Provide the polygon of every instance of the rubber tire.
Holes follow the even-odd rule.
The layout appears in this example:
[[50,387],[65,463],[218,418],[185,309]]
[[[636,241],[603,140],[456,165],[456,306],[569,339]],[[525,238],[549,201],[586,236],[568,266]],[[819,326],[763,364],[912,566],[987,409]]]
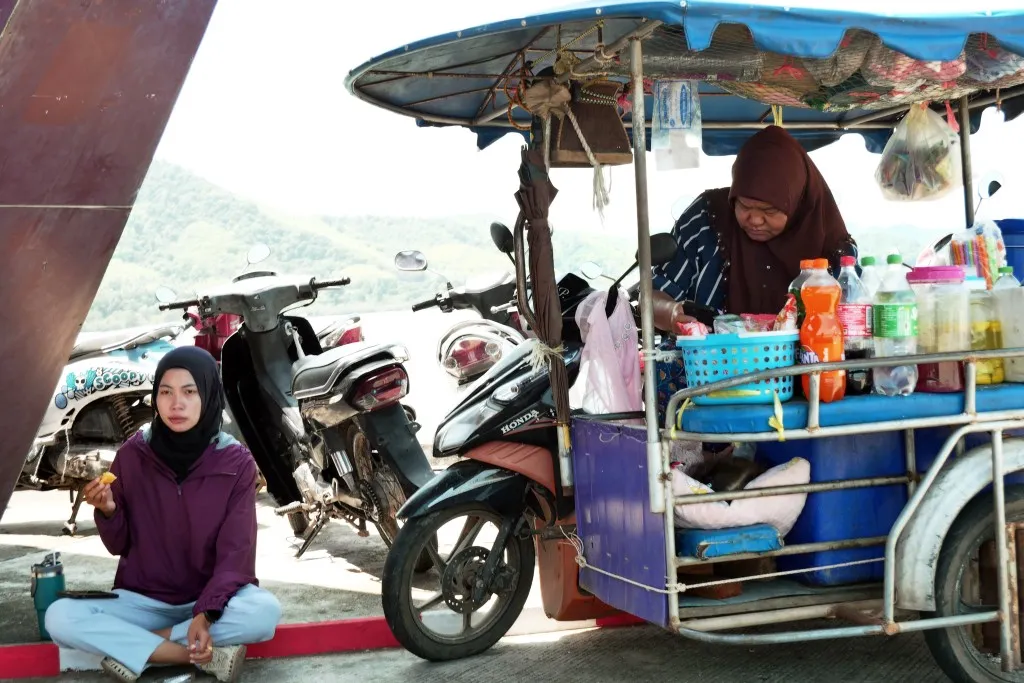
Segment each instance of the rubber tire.
[[[953,606],[959,602],[957,591],[957,578],[965,554],[973,552],[981,543],[993,538],[994,501],[992,493],[981,495],[968,504],[954,522],[942,546],[936,572],[936,612],[922,614],[923,618],[956,615]],[[967,649],[958,633],[961,629],[931,629],[923,633],[933,658],[949,679],[957,683],[1015,683],[1024,682],[1024,670],[1011,673],[994,672],[980,665],[975,657],[977,650]],[[1007,486],[1005,490],[1006,522],[1024,522],[1024,487]]]
[[[345,446],[355,468],[355,440],[360,436],[367,440],[367,446],[370,450],[370,460],[373,461],[373,449],[369,442],[369,438],[357,424],[352,424],[345,432]],[[390,551],[393,543],[388,539],[396,537],[396,530],[400,531],[396,518],[392,516],[381,522],[374,522],[380,536]],[[416,566],[417,573],[427,573],[433,566],[433,561],[425,550],[418,560]],[[403,490],[402,495],[406,498],[402,501],[403,505],[410,495]],[[354,471],[357,477],[359,476],[358,467]],[[404,406],[407,416],[410,409]]]
[[[375,523],[379,534],[389,550],[393,547],[393,543],[389,541],[389,537],[394,533],[393,529],[397,528],[400,534],[401,528],[397,526],[397,520],[393,517],[389,517],[386,522],[379,522]],[[417,574],[422,574],[428,572],[434,565],[432,558],[425,549],[420,555],[415,566],[415,570]],[[386,524],[388,528],[381,528]]]
[[[382,605],[387,624],[398,641],[406,650],[427,661],[438,662],[460,659],[477,655],[489,649],[507,633],[521,613],[532,588],[536,560],[533,540],[513,538],[509,543],[518,543],[521,564],[516,589],[506,610],[486,632],[470,641],[457,645],[442,644],[428,637],[417,625],[418,620],[414,615],[410,588],[415,566],[410,559],[418,548],[424,546],[423,536],[428,535],[436,539],[436,531],[447,521],[471,513],[474,508],[461,507],[444,510],[408,520],[401,529],[387,557],[382,578]],[[488,509],[489,514],[497,514]]]
[[288,514],[287,517],[288,521],[293,533],[298,537],[302,537],[308,529],[309,523],[309,518],[307,513],[302,510]]

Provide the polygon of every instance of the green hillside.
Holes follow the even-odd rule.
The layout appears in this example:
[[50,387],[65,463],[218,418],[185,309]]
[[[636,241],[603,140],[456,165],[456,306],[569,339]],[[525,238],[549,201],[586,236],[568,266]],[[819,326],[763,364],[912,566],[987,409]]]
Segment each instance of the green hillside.
[[[514,218],[511,200],[507,216],[457,216],[447,219],[420,220],[374,216],[318,217],[286,215],[231,193],[179,167],[158,161],[153,164],[85,324],[87,330],[113,329],[168,319],[168,314],[157,311],[154,294],[157,287],[168,286],[185,299],[211,285],[225,283],[246,267],[245,254],[254,243],[263,242],[272,248],[272,256],[260,266],[326,279],[349,275],[353,283],[339,293],[328,293],[307,313],[318,314],[407,308],[411,303],[429,298],[443,282],[431,275],[399,273],[393,267],[393,255],[401,249],[419,249],[428,255],[432,270],[442,273],[458,286],[466,277],[511,269],[511,264],[491,243],[487,226],[495,219],[510,223]],[[590,259],[616,275],[631,263],[636,244],[623,237],[556,230],[553,237],[557,269],[569,270]],[[457,211],[457,199],[453,197],[453,211]]]

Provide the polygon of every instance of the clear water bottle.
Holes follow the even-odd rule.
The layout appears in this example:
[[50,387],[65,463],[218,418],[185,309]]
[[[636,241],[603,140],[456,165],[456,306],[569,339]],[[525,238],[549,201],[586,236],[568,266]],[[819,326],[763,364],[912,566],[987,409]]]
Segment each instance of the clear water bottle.
[[882,284],[882,276],[880,267],[876,264],[876,259],[872,256],[864,256],[861,260],[861,271],[860,279],[866,290],[868,295],[873,298]]
[[1020,281],[1014,276],[1013,267],[1011,266],[1004,266],[999,268],[999,276],[993,287],[993,290],[1011,288],[1019,288],[1021,285]]
[[[856,260],[851,256],[843,256],[841,260],[841,270],[838,280],[841,290],[841,298],[837,313],[843,328],[845,360],[865,359],[871,357],[873,349],[872,326],[872,297],[857,274],[855,266]],[[848,370],[846,380],[846,393],[852,395],[869,393],[871,389],[871,369]]]
[[[888,266],[880,288],[874,296],[872,308],[873,320],[872,330],[875,357],[884,358],[913,355],[917,352],[918,314],[916,298],[908,283],[900,254],[892,254],[887,259]],[[917,385],[918,373],[916,365],[877,367],[872,370],[875,393],[887,396],[908,395],[913,393]]]
[[805,313],[805,309],[802,300],[802,285],[810,278],[813,268],[813,259],[805,259],[800,261],[799,266],[801,271],[795,279],[791,283],[788,290],[789,294],[793,295],[796,301],[797,307],[797,321],[798,329],[803,323]]

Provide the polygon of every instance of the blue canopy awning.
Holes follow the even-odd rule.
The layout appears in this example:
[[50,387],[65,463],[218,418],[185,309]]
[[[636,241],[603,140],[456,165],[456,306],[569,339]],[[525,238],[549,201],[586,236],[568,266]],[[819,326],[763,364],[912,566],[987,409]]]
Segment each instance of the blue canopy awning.
[[[598,71],[623,81],[628,74],[628,55],[615,57],[599,50],[638,33],[644,36],[644,70],[656,78],[686,77],[700,71],[704,151],[710,155],[733,155],[757,127],[771,121],[767,104],[782,104],[786,128],[810,150],[827,145],[850,131],[863,134],[871,151],[880,152],[896,123],[912,102],[971,98],[971,129],[976,132],[982,108],[1001,97],[1007,118],[1017,117],[1024,108],[1024,56],[1024,8],[998,7],[988,0],[989,9],[904,9],[888,12],[781,4],[703,0],[621,0],[607,4],[588,2],[534,16],[516,18],[437,36],[400,47],[364,63],[349,74],[345,84],[354,95],[374,105],[415,118],[421,126],[458,125],[475,131],[480,149],[530,123],[530,114],[510,106],[506,88],[516,88],[524,61],[532,75],[553,64],[560,47],[584,73]],[[835,84],[817,76],[819,71],[831,69],[845,79]],[[787,74],[796,74],[793,86],[785,82]],[[709,73],[725,64],[727,73]]]

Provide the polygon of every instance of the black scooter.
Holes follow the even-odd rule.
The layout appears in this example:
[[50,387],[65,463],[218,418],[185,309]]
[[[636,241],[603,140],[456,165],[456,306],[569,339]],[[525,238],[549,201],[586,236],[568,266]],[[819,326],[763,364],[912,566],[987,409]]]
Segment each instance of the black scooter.
[[[242,317],[242,324],[222,349],[222,376],[228,404],[278,506],[275,513],[287,516],[293,531],[304,540],[295,557],[301,557],[330,518],[341,519],[353,525],[361,536],[367,536],[367,522],[374,524],[389,547],[398,533],[397,512],[407,499],[434,476],[415,434],[419,428],[400,401],[408,394],[407,351],[403,345],[359,342],[324,350],[307,318],[285,315],[285,310],[314,303],[321,290],[350,284],[348,278],[326,281],[279,275],[270,271],[252,271],[234,278],[230,287],[195,299],[162,304],[160,310],[198,308],[199,315],[234,314]],[[421,568],[430,568],[429,558],[425,556]]]

